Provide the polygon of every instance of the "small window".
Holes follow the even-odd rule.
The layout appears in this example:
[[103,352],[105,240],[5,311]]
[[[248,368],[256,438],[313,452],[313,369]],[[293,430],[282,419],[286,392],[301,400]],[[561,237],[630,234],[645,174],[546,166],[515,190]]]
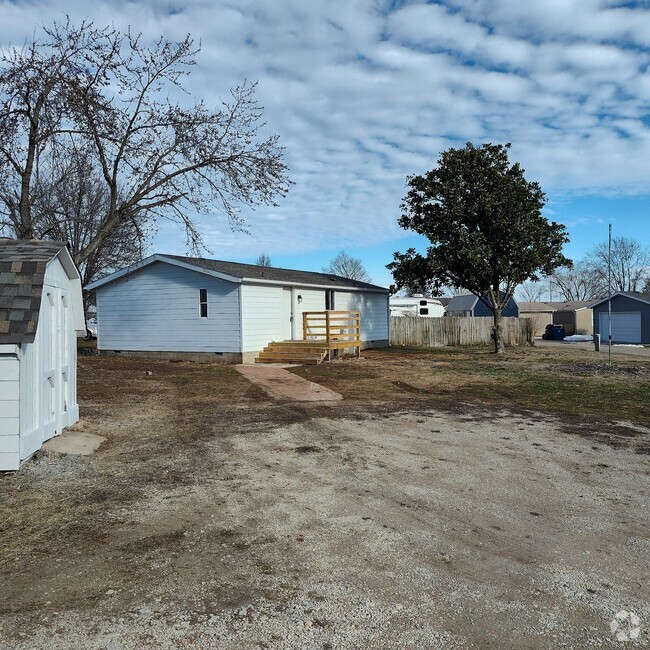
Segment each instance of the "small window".
[[422,306],[426,306],[427,304],[427,300],[420,300],[420,305]]
[[428,308],[425,307],[421,307],[419,310],[419,314],[422,315],[428,315],[429,313],[429,312]]
[[200,318],[208,318],[208,295],[207,289],[199,289],[199,296]]
[[325,295],[325,309],[328,310],[333,310],[335,309],[334,300],[334,290],[326,290]]

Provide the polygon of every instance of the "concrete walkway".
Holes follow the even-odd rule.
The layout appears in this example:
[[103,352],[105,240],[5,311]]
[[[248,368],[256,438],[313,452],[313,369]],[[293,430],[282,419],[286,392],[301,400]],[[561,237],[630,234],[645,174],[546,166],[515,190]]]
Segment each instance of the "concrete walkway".
[[42,446],[42,450],[64,454],[83,455],[89,455],[95,452],[106,439],[105,437],[95,434],[82,432],[72,431],[70,432],[65,432],[46,441]]
[[259,386],[271,397],[278,400],[301,401],[337,401],[343,399],[342,395],[331,390],[297,376],[278,366],[253,364],[249,365],[236,365],[237,371],[253,383]]

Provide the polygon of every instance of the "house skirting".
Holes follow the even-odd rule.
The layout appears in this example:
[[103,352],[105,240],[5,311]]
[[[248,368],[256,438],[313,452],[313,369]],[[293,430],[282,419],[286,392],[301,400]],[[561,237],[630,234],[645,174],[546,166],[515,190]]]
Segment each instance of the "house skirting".
[[202,363],[211,363],[238,364],[242,363],[242,353],[223,352],[193,352],[171,351],[144,351],[122,350],[108,350],[103,349],[99,350],[99,355],[114,355],[180,361],[190,361]]
[[[160,359],[184,361],[190,361],[202,363],[247,364],[255,363],[255,360],[261,351],[250,351],[241,353],[225,352],[193,352],[171,351],[144,351],[122,350],[108,350],[102,349],[98,351],[100,355],[116,355],[137,357],[155,359]],[[385,339],[383,340],[362,341],[361,349],[367,349],[388,347],[389,341]]]

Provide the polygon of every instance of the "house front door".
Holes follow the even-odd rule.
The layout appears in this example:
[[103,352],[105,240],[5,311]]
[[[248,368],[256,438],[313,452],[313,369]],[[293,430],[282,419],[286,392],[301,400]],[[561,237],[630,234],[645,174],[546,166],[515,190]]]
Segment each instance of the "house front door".
[[292,293],[291,288],[283,287],[282,306],[282,332],[283,340],[292,340],[292,320],[293,316],[292,311]]

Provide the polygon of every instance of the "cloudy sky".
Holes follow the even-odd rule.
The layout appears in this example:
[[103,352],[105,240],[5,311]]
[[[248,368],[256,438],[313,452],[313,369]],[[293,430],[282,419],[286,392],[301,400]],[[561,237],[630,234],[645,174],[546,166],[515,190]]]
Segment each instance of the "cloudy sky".
[[[187,88],[213,104],[244,79],[259,81],[257,97],[264,107],[268,130],[280,134],[295,185],[280,207],[245,213],[251,235],[230,232],[224,218],[216,214],[201,221],[207,244],[214,258],[253,261],[261,251],[270,255],[274,265],[319,270],[341,248],[362,259],[376,283],[391,283],[385,267],[394,251],[425,244],[396,226],[407,175],[432,169],[441,150],[468,142],[512,142],[511,159],[521,162],[528,179],[539,181],[548,196],[547,217],[567,225],[572,239],[566,253],[577,260],[607,236],[607,222],[612,221],[615,235],[632,236],[650,245],[650,6],[646,0],[447,0],[436,2],[374,0],[278,0],[93,2],[0,0],[0,43],[19,44],[32,35],[36,26],[64,16],[137,29],[147,38],[181,39],[189,31],[203,47]],[[182,234],[163,227],[155,243],[156,251],[183,253]]]

